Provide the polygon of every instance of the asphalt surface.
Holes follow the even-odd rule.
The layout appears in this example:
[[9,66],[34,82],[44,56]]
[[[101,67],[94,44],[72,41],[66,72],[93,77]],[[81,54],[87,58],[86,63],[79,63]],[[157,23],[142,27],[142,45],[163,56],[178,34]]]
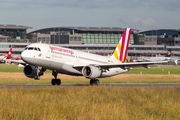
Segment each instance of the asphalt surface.
[[[120,87],[180,87],[180,83],[108,83],[104,84],[100,84],[100,86],[115,87],[113,86]],[[44,85],[40,84],[36,85],[30,84],[32,85],[0,85],[0,88],[35,88],[42,87],[40,88],[45,87],[55,88],[62,87],[71,87],[86,86],[91,86],[88,84],[61,84],[60,86],[58,85],[42,84]]]

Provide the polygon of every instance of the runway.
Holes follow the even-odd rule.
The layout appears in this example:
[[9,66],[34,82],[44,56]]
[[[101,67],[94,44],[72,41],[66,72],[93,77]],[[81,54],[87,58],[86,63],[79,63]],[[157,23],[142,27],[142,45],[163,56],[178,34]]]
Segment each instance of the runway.
[[[105,84],[100,84],[99,86],[113,87],[117,86],[115,87],[180,87],[180,83],[105,83],[107,84],[103,83]],[[46,84],[33,84],[29,85],[0,85],[0,88],[37,88],[42,87],[40,88],[45,87],[55,88],[68,87],[75,87],[90,86],[89,84],[61,84],[60,86],[56,85],[52,86],[54,85]]]

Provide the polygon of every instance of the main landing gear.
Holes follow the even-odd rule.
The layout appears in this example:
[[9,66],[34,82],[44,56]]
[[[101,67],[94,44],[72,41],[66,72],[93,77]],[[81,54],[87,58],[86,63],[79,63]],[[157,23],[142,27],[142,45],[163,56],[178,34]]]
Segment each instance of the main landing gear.
[[90,81],[90,85],[97,85],[97,87],[100,83],[98,79],[91,79]]
[[58,74],[56,70],[53,70],[52,72],[52,76],[53,75],[55,79],[52,79],[51,82],[52,85],[60,85],[61,84],[61,80],[56,78],[58,77],[57,76]]

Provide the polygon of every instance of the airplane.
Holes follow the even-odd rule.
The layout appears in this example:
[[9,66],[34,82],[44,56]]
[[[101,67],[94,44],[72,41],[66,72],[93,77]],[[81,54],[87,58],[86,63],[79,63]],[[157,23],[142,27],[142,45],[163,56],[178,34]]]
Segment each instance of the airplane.
[[146,67],[147,69],[148,65],[151,65],[157,63],[162,63],[162,61],[158,62],[142,62],[130,63],[126,63],[126,58],[129,42],[131,32],[131,28],[126,28],[126,29],[121,38],[118,44],[112,55],[113,56],[108,57],[102,56],[95,54],[88,53],[80,51],[62,47],[55,46],[51,44],[37,43],[33,43],[29,45],[22,51],[21,55],[22,61],[18,62],[25,66],[23,71],[26,77],[33,78],[36,80],[39,80],[41,75],[43,75],[44,71],[46,71],[46,69],[52,70],[52,74],[55,78],[51,80],[51,85],[59,85],[61,84],[61,80],[57,78],[58,73],[70,75],[75,76],[83,76],[86,78],[90,79],[90,85],[99,85],[100,83],[98,79],[98,78],[102,78],[109,77],[123,73],[128,71],[133,67]]
[[171,60],[171,49],[169,49],[165,56],[165,57],[160,56],[162,57],[147,57],[146,56],[145,61],[166,61]]
[[158,61],[163,61],[174,62],[176,66],[178,64],[178,60],[180,60],[176,57],[171,57],[171,49],[168,49],[168,50],[165,56],[163,57],[164,56],[152,57],[148,57],[144,58],[144,61],[148,62],[149,60],[149,62]]
[[0,56],[0,61],[2,61],[6,59],[11,59],[12,52],[12,48],[11,47],[7,55],[5,56]]

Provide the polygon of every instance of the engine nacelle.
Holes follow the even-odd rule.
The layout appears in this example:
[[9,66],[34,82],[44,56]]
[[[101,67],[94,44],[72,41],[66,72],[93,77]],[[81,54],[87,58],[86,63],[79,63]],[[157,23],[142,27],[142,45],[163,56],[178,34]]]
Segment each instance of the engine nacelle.
[[37,71],[35,67],[35,66],[28,65],[24,67],[24,72],[25,76],[29,77],[30,78],[35,78],[36,75],[37,77]]
[[84,77],[91,79],[99,78],[102,74],[102,72],[99,67],[94,66],[90,65],[86,66],[84,66],[82,70],[82,73]]

